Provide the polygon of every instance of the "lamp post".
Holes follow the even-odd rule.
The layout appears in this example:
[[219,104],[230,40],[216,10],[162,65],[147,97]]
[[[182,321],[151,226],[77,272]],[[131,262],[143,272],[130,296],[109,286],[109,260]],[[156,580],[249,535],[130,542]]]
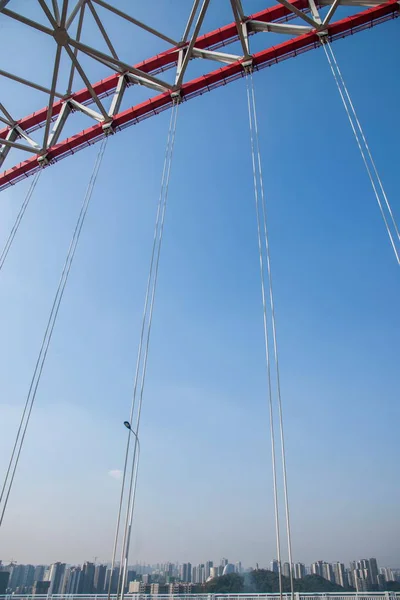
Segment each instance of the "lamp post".
[[[135,501],[138,466],[140,455],[140,443],[136,432],[132,428],[130,421],[124,421],[124,425],[135,438],[135,446],[133,458],[135,473],[134,477],[133,494],[130,498],[129,514],[127,534],[125,540],[125,547],[124,560],[121,580],[120,600],[124,599],[125,588],[127,577],[128,562],[131,533],[132,526],[134,505]],[[136,458],[136,445],[138,449],[138,453]]]

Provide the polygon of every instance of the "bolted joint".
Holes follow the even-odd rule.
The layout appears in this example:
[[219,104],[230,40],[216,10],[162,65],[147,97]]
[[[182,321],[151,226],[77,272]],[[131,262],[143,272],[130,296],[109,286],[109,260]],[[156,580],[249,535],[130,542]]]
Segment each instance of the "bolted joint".
[[246,74],[249,74],[253,72],[253,59],[251,56],[250,58],[246,58],[246,59],[242,61],[241,65],[243,68]]
[[105,136],[113,135],[115,132],[115,130],[113,126],[113,121],[111,120],[108,121],[103,123],[102,125],[102,129]]
[[328,30],[324,30],[322,31],[317,31],[317,34],[319,38],[321,44],[325,44],[329,42],[329,37]]
[[40,167],[44,167],[50,164],[50,161],[47,154],[40,154],[42,155],[38,155],[37,161]]
[[183,101],[180,90],[179,89],[177,90],[171,91],[171,98],[174,105],[177,104],[179,104]]

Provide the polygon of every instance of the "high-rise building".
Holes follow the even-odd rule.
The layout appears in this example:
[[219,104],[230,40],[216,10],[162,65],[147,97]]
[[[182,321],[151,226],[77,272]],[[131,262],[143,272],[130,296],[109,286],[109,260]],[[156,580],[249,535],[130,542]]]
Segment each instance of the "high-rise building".
[[56,562],[50,566],[49,575],[50,586],[48,591],[49,595],[54,594],[60,594],[61,590],[61,586],[63,581],[66,565],[65,563]]
[[[112,594],[116,594],[118,585],[120,567],[115,567],[114,568],[111,575],[111,569],[107,569],[106,575],[105,590],[108,594],[109,586],[110,588],[110,593]],[[143,567],[139,565],[137,570],[143,571]],[[110,576],[111,578],[111,586],[110,583]]]
[[275,573],[279,573],[279,561],[275,559],[273,561],[272,559],[270,566],[270,570]]
[[369,582],[369,578],[368,569],[364,569],[360,568],[362,569],[355,569],[353,572],[354,582],[357,593],[358,592],[368,591],[370,586]]
[[242,565],[240,561],[238,561],[237,563],[236,561],[235,567],[235,571],[236,573],[241,574],[242,572]]
[[325,561],[322,565],[322,577],[327,580],[331,582],[333,582],[334,581],[334,577],[332,565],[329,563],[325,563]]
[[9,582],[10,574],[9,572],[4,570],[0,570],[0,595],[5,595],[7,591]]
[[32,565],[27,564],[29,565],[25,565],[24,581],[23,584],[26,589],[27,587],[26,593],[29,593],[31,589],[35,579],[34,577],[35,573],[35,567]]
[[33,595],[46,595],[48,594],[51,583],[50,581],[35,581],[33,585],[32,592]]
[[203,564],[199,564],[197,567],[197,579],[198,579],[197,583],[202,584],[204,583],[206,579],[205,576],[205,565]]
[[93,594],[94,585],[95,565],[90,562],[85,562],[82,568],[82,573],[80,582],[80,586],[79,593],[84,594]]
[[306,574],[306,569],[304,564],[302,563],[296,563],[294,566],[294,578],[297,579],[302,579]]
[[382,568],[381,567],[380,572],[384,577],[386,582],[393,581],[395,581],[394,573],[393,573],[392,569],[388,568]]
[[227,558],[222,558],[221,561],[221,566],[225,567],[228,563],[229,562]]
[[[94,580],[94,594],[103,594],[105,591],[105,587],[106,573],[107,569],[106,565],[96,565],[95,569]],[[128,583],[136,577],[128,575]]]
[[354,573],[354,569],[349,569],[346,574],[347,578],[348,587],[355,588]]
[[223,575],[227,575],[230,574],[235,573],[235,565],[231,563],[228,563],[224,566]]
[[80,566],[72,567],[65,570],[64,578],[63,580],[61,594],[78,594],[81,584],[82,570]]
[[219,567],[211,567],[210,570],[210,576],[211,578],[215,578],[218,577],[218,573]]
[[46,568],[44,565],[37,565],[36,567],[35,565],[34,576],[34,581],[43,581],[44,579],[44,575]]
[[195,584],[198,583],[197,567],[195,566],[193,566],[192,571],[191,581]]
[[311,574],[318,575],[322,577],[323,577],[323,561],[317,561],[311,564]]
[[180,577],[182,582],[190,582],[191,580],[192,573],[191,572],[191,563],[184,563],[181,567],[181,575]]
[[348,583],[346,579],[346,574],[345,567],[343,563],[338,562],[333,564],[333,568],[334,580],[336,584],[341,586],[344,587],[348,587]]
[[213,561],[207,561],[205,564],[205,579],[207,580],[210,576],[210,571],[213,566]]
[[10,569],[9,587],[13,592],[17,588],[21,586],[24,576],[24,565],[20,565],[12,564],[9,569]]
[[287,562],[286,561],[283,565],[283,571],[282,571],[284,576],[288,578],[290,577],[290,564]]
[[370,558],[369,561],[370,571],[370,575],[371,583],[375,586],[378,582],[377,578],[378,576],[379,571],[378,570],[378,566],[376,558]]

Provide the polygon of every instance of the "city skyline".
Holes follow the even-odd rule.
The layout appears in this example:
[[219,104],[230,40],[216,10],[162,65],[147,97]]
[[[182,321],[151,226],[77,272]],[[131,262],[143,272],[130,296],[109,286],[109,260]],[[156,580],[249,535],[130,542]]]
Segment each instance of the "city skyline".
[[[78,565],[70,565],[60,562],[56,562],[49,565],[18,564],[14,563],[5,564],[0,561],[0,573],[4,573],[0,579],[4,582],[4,575],[7,575],[8,584],[1,593],[34,594],[102,594],[107,592],[116,593],[120,574],[120,567],[88,561]],[[196,591],[195,587],[204,585],[223,576],[233,574],[244,575],[260,568],[246,568],[240,560],[234,563],[227,558],[222,558],[218,561],[209,560],[196,565],[188,562],[182,564],[169,562],[150,565],[133,564],[128,567],[125,591],[132,593],[176,593]],[[347,568],[342,562],[330,563],[320,560],[308,565],[299,562],[292,565],[294,581],[304,579],[309,575],[316,575],[332,584],[336,584],[345,589],[354,589],[358,591],[385,590],[388,583],[400,583],[400,569],[392,569],[379,565],[376,558],[352,560]],[[279,574],[279,562],[275,559],[270,562],[269,572]],[[290,563],[282,563],[282,573],[286,578],[290,578]]]

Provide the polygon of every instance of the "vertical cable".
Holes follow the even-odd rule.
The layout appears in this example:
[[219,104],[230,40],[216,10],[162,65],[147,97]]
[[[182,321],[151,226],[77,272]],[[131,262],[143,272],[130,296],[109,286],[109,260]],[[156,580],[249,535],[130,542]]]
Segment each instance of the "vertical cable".
[[146,292],[145,303],[135,376],[134,386],[131,409],[131,420],[135,411],[139,379],[140,379],[139,401],[135,428],[131,430],[135,439],[129,483],[124,532],[122,547],[119,578],[117,596],[123,600],[125,590],[129,556],[130,542],[136,494],[139,459],[138,453],[139,441],[138,437],[146,374],[153,313],[158,276],[159,264],[163,235],[169,184],[177,120],[178,104],[174,104],[172,108],[161,183],[161,187],[157,212],[149,274]]
[[279,364],[276,326],[275,309],[273,293],[273,286],[270,253],[269,237],[267,226],[267,218],[266,201],[264,189],[262,168],[261,155],[259,144],[258,123],[253,79],[251,74],[249,74],[251,87],[256,147],[258,161],[258,168],[262,209],[265,248],[269,287],[269,294],[273,343],[277,389],[278,408],[281,449],[282,472],[283,476],[286,525],[289,563],[290,567],[290,582],[292,599],[294,594],[293,567],[292,546],[290,516],[287,479],[286,456],[285,448],[284,429]]
[[[165,182],[170,146],[174,115],[174,106],[171,112],[162,174],[161,183],[161,187],[158,201],[152,248],[149,271],[146,288],[145,299],[142,317],[141,329],[135,371],[132,400],[131,404],[129,422],[132,423],[136,402],[137,389],[142,356],[149,302],[157,244],[157,233],[158,233],[164,193]],[[123,503],[125,492],[128,462],[131,438],[131,434],[128,430],[123,473],[119,505],[112,557],[112,571],[115,565]],[[121,583],[123,555],[126,542],[126,536],[124,536],[122,547],[122,553],[117,586],[117,597],[118,597]],[[108,600],[110,600],[111,588],[111,579],[110,577],[108,592]],[[129,506],[132,490],[130,486],[128,501]],[[134,469],[134,461],[131,468]]]
[[101,143],[75,228],[67,254],[62,272],[54,299],[34,371],[31,381],[14,446],[2,490],[1,499],[5,495],[0,517],[0,526],[2,525],[9,498],[30,419],[37,392],[59,310],[80,236],[99,171],[108,139],[104,138]]
[[253,177],[256,211],[259,258],[262,301],[263,309],[263,319],[265,350],[267,372],[268,390],[268,398],[270,425],[270,435],[272,462],[273,488],[275,523],[277,555],[278,565],[279,589],[280,598],[282,599],[282,591],[281,544],[280,535],[279,508],[277,486],[276,463],[275,436],[274,426],[273,401],[271,375],[271,367],[267,315],[267,308],[265,288],[265,272],[261,234],[259,191],[258,190],[256,163],[255,132],[253,120],[254,116],[252,105],[251,84],[251,75],[247,75],[246,80],[248,109],[253,173]]

